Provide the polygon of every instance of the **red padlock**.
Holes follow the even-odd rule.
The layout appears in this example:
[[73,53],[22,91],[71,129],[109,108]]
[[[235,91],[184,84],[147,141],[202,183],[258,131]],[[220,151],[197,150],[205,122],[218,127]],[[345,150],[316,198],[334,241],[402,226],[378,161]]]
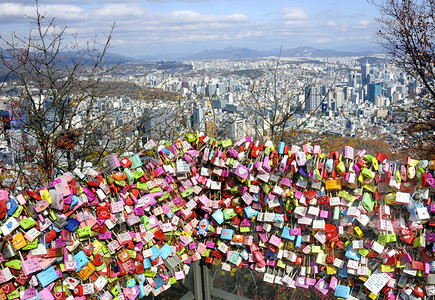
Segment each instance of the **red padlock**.
[[83,286],[81,285],[77,285],[73,290],[73,294],[76,296],[83,296]]
[[55,230],[53,229],[51,230],[45,234],[45,240],[46,242],[50,242],[55,239],[57,235]]
[[414,288],[413,293],[418,297],[422,298],[424,296],[424,292],[423,290],[420,286],[416,285]]
[[7,208],[6,204],[4,200],[0,200],[0,218],[4,218],[5,217],[7,212]]
[[104,262],[103,258],[101,254],[96,254],[93,260],[93,264],[96,266],[99,266],[103,264]]
[[91,256],[93,252],[94,248],[94,245],[91,243],[88,244],[84,246],[83,246],[81,250],[88,256]]

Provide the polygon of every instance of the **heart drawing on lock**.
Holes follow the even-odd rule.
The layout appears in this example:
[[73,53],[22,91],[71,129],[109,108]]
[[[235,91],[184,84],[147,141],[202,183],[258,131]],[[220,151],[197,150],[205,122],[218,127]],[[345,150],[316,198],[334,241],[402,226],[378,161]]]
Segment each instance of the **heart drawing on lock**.
[[53,295],[56,300],[59,299],[63,299],[64,297],[64,293],[62,292],[56,292],[54,293],[53,294]]

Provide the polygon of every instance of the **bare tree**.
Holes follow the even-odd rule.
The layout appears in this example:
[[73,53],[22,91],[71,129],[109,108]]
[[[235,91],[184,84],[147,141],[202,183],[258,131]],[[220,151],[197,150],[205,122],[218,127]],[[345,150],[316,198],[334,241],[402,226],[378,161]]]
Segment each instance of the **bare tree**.
[[[239,104],[243,107],[243,112],[250,121],[255,132],[255,137],[260,140],[270,139],[275,143],[282,141],[288,136],[289,132],[296,132],[299,128],[301,124],[295,124],[291,127],[290,122],[294,116],[300,114],[304,111],[306,103],[315,86],[319,85],[318,77],[309,75],[307,78],[301,71],[295,72],[289,69],[283,62],[280,54],[276,61],[269,65],[265,75],[250,84],[248,94],[245,98],[239,100]],[[306,121],[316,113],[326,98],[324,95],[317,106],[309,112],[308,117],[304,120]],[[335,79],[330,88],[326,95],[327,95],[335,83]]]
[[423,90],[418,106],[413,108],[409,113],[413,116],[407,119],[408,125],[405,130],[413,142],[414,148],[421,154],[425,156],[435,156],[435,51],[435,0],[424,0],[420,1],[410,0],[371,0],[371,2],[378,7],[382,17],[378,19],[382,27],[377,34],[380,43],[394,62],[407,73],[422,84]]
[[54,18],[49,19],[39,10],[38,1],[35,1],[36,15],[30,18],[33,26],[27,37],[20,37],[13,32],[10,38],[1,35],[0,39],[7,49],[1,52],[1,62],[9,72],[5,80],[9,78],[16,80],[18,93],[15,97],[11,97],[9,105],[15,120],[13,134],[8,134],[10,142],[18,153],[16,163],[23,165],[36,165],[44,181],[53,180],[57,169],[61,168],[61,162],[70,169],[74,167],[77,160],[85,158],[96,149],[107,114],[100,111],[96,101],[96,88],[101,79],[116,65],[108,65],[105,56],[109,47],[114,25],[110,29],[101,44],[97,38],[90,41],[84,46],[79,43],[77,36],[73,36],[72,42],[66,41],[66,27],[58,28]]

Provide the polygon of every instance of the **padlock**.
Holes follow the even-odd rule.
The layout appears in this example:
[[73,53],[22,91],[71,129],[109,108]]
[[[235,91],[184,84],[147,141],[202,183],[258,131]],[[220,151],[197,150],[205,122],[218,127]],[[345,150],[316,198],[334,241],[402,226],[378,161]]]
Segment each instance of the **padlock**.
[[18,256],[18,253],[15,248],[13,244],[9,242],[9,243],[4,245],[2,249],[2,254],[4,259],[9,260],[13,258]]

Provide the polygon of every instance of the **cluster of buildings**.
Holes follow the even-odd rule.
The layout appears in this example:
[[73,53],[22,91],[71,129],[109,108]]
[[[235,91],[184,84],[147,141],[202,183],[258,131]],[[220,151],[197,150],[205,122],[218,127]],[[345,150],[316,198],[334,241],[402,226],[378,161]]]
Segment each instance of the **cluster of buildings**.
[[[98,137],[98,145],[109,145],[109,149],[120,145],[135,144],[139,147],[151,138],[171,140],[188,131],[203,131],[210,135],[238,139],[246,135],[262,138],[269,137],[275,125],[279,124],[283,130],[306,129],[314,134],[330,134],[368,139],[382,138],[394,147],[405,138],[400,133],[405,125],[400,121],[406,119],[412,106],[418,111],[415,99],[420,92],[419,84],[394,65],[389,63],[381,55],[368,58],[356,57],[335,57],[314,59],[294,58],[280,58],[278,65],[277,58],[235,60],[187,61],[180,63],[180,68],[165,69],[158,64],[132,64],[124,66],[121,71],[106,74],[101,80],[108,82],[132,82],[147,89],[159,89],[180,95],[173,99],[157,99],[146,101],[139,95],[127,95],[120,97],[101,97],[92,102],[90,120],[104,113],[107,117],[101,125],[101,131]],[[17,99],[21,87],[16,81],[1,84],[0,93],[0,120],[3,124],[0,133],[0,159],[10,164],[20,158],[20,152],[15,150],[18,142],[37,143],[22,130],[17,122],[12,126],[6,122],[11,116],[10,99]],[[84,115],[85,107],[82,115],[76,114],[74,124],[79,130],[90,119]],[[46,96],[42,101],[49,103],[50,97]],[[125,132],[119,135],[114,134],[116,130]]]

